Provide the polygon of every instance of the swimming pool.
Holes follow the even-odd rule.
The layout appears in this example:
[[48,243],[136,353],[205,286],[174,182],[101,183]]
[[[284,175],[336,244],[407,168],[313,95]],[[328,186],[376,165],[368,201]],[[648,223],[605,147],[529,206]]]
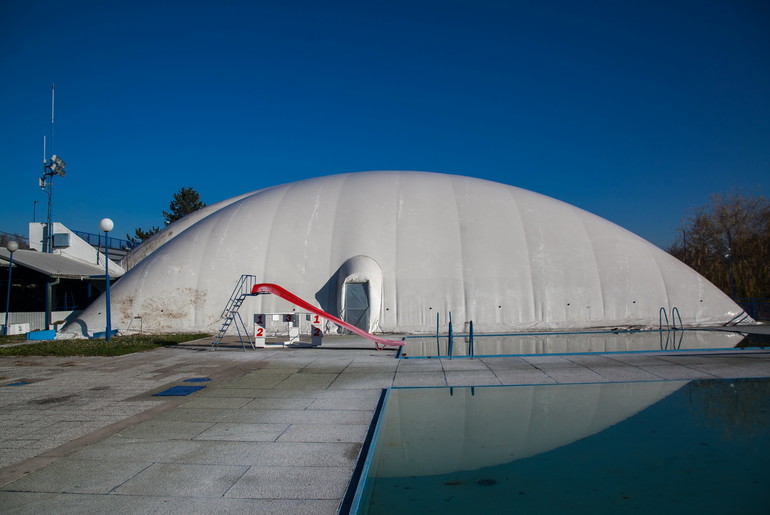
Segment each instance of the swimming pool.
[[770,340],[767,336],[755,335],[748,336],[740,332],[708,330],[655,330],[651,331],[612,331],[568,333],[524,333],[508,335],[476,335],[472,338],[467,335],[456,335],[451,340],[446,336],[434,336],[406,337],[406,345],[399,356],[408,358],[423,357],[457,357],[511,355],[611,352],[636,352],[647,351],[732,349],[743,346],[770,346]]
[[436,388],[394,388],[388,391],[351,511],[364,514],[457,513],[559,513],[570,512],[615,513],[622,511],[697,513],[765,513],[770,505],[770,493],[764,484],[770,452],[770,379],[748,379]]

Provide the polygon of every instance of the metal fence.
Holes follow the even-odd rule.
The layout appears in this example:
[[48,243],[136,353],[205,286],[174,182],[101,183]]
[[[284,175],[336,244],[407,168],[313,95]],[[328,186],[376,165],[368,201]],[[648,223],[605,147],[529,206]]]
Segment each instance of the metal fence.
[[[103,247],[105,243],[105,236],[103,235],[73,230],[72,232],[92,246],[97,247]],[[111,237],[106,238],[107,245],[110,249],[119,250],[129,250],[134,246],[130,241],[123,239]]]

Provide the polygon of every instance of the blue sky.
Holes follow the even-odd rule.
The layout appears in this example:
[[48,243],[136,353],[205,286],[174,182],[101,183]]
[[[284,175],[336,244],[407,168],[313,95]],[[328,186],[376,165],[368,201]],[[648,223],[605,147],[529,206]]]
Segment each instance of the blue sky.
[[0,2],[0,169],[3,201],[0,205],[0,231],[25,233],[35,207],[38,222],[44,219],[47,197],[36,183],[42,172],[42,138],[51,138],[50,88],[56,85],[56,119],[53,150],[67,162],[67,175],[54,181],[54,218],[73,229],[96,232],[101,217],[115,220],[114,237],[162,223],[161,214],[180,187],[194,187],[208,204],[263,187],[333,173],[388,169],[424,170],[480,177],[533,190],[578,206],[610,220],[665,248],[683,219],[715,193],[769,194],[770,178],[770,5],[766,0],[571,1],[493,2],[480,0],[311,2],[271,1],[168,2],[136,0],[131,2],[11,0]]

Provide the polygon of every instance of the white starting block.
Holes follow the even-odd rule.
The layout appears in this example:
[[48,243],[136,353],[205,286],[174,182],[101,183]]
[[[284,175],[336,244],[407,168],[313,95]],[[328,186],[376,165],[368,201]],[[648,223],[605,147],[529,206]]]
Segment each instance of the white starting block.
[[284,320],[287,324],[289,340],[284,344],[290,345],[295,344],[299,341],[300,331],[298,321],[299,323],[298,317],[296,313],[290,313],[283,315]]
[[254,314],[254,348],[265,348],[266,342],[266,314]]
[[322,323],[323,325],[323,320],[319,315],[315,314],[310,314],[311,324],[311,345],[316,346],[322,345],[323,332]]

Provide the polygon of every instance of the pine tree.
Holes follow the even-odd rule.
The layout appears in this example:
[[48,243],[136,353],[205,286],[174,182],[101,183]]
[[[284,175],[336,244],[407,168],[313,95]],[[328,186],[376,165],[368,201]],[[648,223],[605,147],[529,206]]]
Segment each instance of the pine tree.
[[[199,193],[192,188],[183,187],[178,192],[174,194],[173,198],[169,205],[169,211],[162,211],[165,226],[166,226],[207,205],[201,201]],[[126,234],[127,239],[132,245],[136,245],[144,241],[160,231],[160,227],[154,226],[147,231],[137,227],[134,232],[134,236]]]
[[183,187],[174,195],[169,207],[170,212],[163,211],[164,222],[166,226],[203,207],[205,207],[205,203],[200,200],[200,195],[192,188],[187,188]]

